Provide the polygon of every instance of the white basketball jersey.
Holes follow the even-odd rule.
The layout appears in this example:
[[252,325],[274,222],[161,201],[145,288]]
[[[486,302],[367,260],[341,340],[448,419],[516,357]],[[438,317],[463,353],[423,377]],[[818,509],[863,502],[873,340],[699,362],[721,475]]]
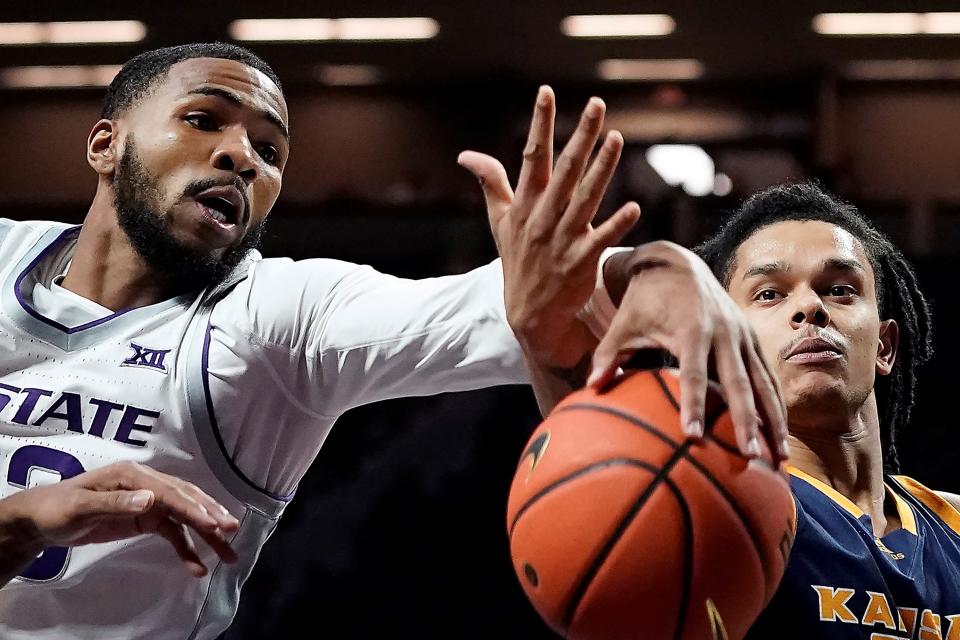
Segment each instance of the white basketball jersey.
[[463,275],[415,281],[394,278],[364,267],[332,260],[261,259],[254,254],[219,288],[200,296],[184,296],[145,307],[111,313],[52,284],[67,267],[80,229],[54,223],[0,221],[0,497],[37,484],[58,481],[117,461],[132,460],[197,484],[242,521],[232,542],[241,559],[234,565],[223,564],[197,537],[197,545],[211,573],[199,580],[189,575],[168,543],[157,536],[143,536],[119,542],[45,551],[22,575],[0,590],[0,637],[17,639],[146,638],[156,640],[215,637],[228,627],[237,607],[240,587],[336,418],[351,407],[386,398],[459,390],[526,381],[519,350],[503,316],[502,275],[497,262]]

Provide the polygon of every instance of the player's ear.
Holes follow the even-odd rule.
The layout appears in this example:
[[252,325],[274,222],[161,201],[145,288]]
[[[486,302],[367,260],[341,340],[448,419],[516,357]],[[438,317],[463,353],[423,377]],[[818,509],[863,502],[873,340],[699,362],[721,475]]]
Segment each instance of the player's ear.
[[94,126],[89,135],[87,143],[87,159],[91,167],[101,176],[112,176],[116,167],[118,142],[117,137],[116,123],[108,119],[101,119]]
[[899,343],[899,328],[897,324],[894,320],[890,319],[889,320],[881,321],[878,339],[878,346],[876,362],[876,370],[879,375],[890,375],[894,364]]

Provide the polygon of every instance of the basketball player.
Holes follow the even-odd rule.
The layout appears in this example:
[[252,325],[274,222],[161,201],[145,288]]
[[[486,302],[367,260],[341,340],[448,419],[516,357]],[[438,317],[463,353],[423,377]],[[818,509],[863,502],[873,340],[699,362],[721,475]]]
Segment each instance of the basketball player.
[[[917,368],[932,355],[930,312],[912,269],[899,250],[850,205],[842,203],[810,183],[776,188],[752,196],[718,233],[698,249],[717,279],[690,252],[669,243],[656,243],[614,256],[603,267],[626,261],[638,272],[625,291],[610,291],[621,307],[597,333],[604,336],[594,353],[591,383],[603,387],[632,349],[664,347],[680,359],[706,357],[677,344],[662,331],[688,314],[699,316],[704,299],[720,305],[724,290],[745,316],[783,394],[789,427],[789,467],[797,518],[796,538],[786,572],[775,596],[750,633],[750,638],[895,639],[959,639],[960,631],[960,496],[930,490],[906,476],[897,476],[896,433],[908,423],[914,399]],[[524,328],[537,325],[539,310],[531,306],[510,308],[512,295],[560,280],[547,261],[535,259],[542,250],[518,232],[523,223],[496,226],[499,247],[513,244],[531,267],[510,269],[504,256],[508,315],[522,343],[537,339]],[[548,409],[561,398],[565,385],[536,361],[536,350],[526,349],[541,406]],[[492,216],[513,216],[514,208],[504,196],[501,212]],[[488,193],[506,188],[502,181],[484,186]],[[710,293],[687,297],[698,290]]]
[[[99,182],[83,226],[0,220],[0,474],[0,580],[0,638],[213,638],[230,624],[244,579],[337,417],[351,407],[385,398],[459,390],[526,381],[521,353],[504,316],[502,271],[499,261],[460,276],[409,282],[334,260],[262,260],[253,248],[278,192],[290,145],[287,109],[279,82],[268,65],[245,49],[214,43],[149,51],[128,62],[108,89],[101,117],[87,140],[87,158]],[[588,303],[601,252],[630,228],[640,211],[631,203],[595,230],[589,226],[622,149],[622,138],[611,133],[590,170],[583,175],[603,121],[603,102],[590,101],[554,175],[524,175],[518,199],[577,222],[562,235],[577,251],[550,258],[588,298],[536,329],[539,361],[554,373],[572,368],[596,343],[583,323],[599,322]],[[708,340],[740,318],[722,311],[683,340]],[[760,359],[754,344],[730,341],[732,367],[750,368]],[[626,287],[630,271],[604,268],[614,288]],[[190,572],[174,566],[171,545]],[[774,388],[758,390],[777,406]],[[190,530],[204,541],[195,547]],[[544,228],[541,241],[556,234]]]

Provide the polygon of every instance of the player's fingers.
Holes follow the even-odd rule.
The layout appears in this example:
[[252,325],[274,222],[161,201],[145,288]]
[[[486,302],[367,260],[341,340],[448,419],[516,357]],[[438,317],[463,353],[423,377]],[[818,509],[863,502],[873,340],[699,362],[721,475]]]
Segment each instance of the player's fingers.
[[618,131],[611,131],[606,136],[597,155],[580,184],[558,225],[558,231],[568,235],[580,235],[584,229],[594,218],[619,161],[623,147],[623,137]]
[[778,380],[770,369],[753,339],[750,344],[745,347],[751,379],[755,380],[754,385],[762,392],[760,399],[765,415],[763,430],[772,450],[780,461],[785,461],[789,458],[788,430],[785,407],[783,402]]
[[147,466],[132,462],[114,463],[88,474],[82,474],[71,480],[83,480],[83,487],[97,491],[111,491],[119,489],[128,491],[147,490],[153,493],[153,502],[150,506],[150,510],[168,514],[198,530],[211,530],[219,526],[218,520],[212,516],[204,506],[182,488],[187,484],[181,479],[155,470]]
[[727,403],[733,422],[739,448],[746,457],[757,457],[761,453],[758,436],[760,420],[755,406],[753,389],[741,355],[740,344],[727,331],[720,331],[714,338],[714,350],[719,380],[727,396]]
[[593,96],[588,102],[580,118],[577,128],[559,156],[550,182],[539,205],[531,215],[530,224],[535,233],[547,229],[553,229],[570,201],[574,191],[582,176],[602,127],[606,104],[600,99]]
[[619,243],[634,226],[642,215],[639,205],[634,202],[628,202],[619,209],[608,219],[596,228],[592,241],[592,251],[597,257],[605,249]]
[[205,509],[209,515],[213,517],[218,523],[218,528],[230,532],[237,530],[239,527],[239,522],[225,507],[203,491],[197,486],[185,481],[181,481],[180,488]]
[[743,358],[745,362],[749,379],[754,391],[754,401],[759,413],[760,421],[760,435],[766,439],[770,450],[776,460],[782,459],[782,453],[779,436],[779,424],[782,419],[779,401],[776,397],[776,391],[765,370],[752,350],[745,346],[743,350]]
[[204,505],[197,501],[182,488],[171,484],[155,491],[156,501],[154,508],[200,532],[211,532],[219,527],[219,522]]
[[206,575],[207,569],[198,554],[194,543],[187,528],[184,524],[169,518],[163,518],[157,526],[156,533],[166,539],[173,547],[177,554],[191,573],[198,578]]
[[[526,145],[523,154],[523,161],[516,191],[517,200],[521,202],[532,202],[541,194],[548,184],[551,176],[553,159],[553,143],[555,112],[555,97],[551,87],[544,85],[539,88]],[[522,215],[528,214],[529,209],[523,209]]]
[[491,225],[494,229],[509,209],[513,199],[513,193],[505,169],[499,161],[488,155],[472,151],[464,151],[458,157],[458,164],[472,173],[480,183],[484,196]]
[[75,518],[88,518],[100,516],[121,515],[135,515],[146,512],[153,506],[155,498],[153,492],[148,490],[141,490],[131,491],[125,490],[107,491],[81,490],[77,495],[74,505]]
[[676,348],[679,361],[680,413],[681,427],[689,437],[700,438],[704,435],[706,394],[708,385],[708,367],[710,343],[705,334],[697,331],[683,340]]
[[224,533],[220,528],[210,532],[199,531],[198,533],[201,537],[218,555],[224,562],[231,563],[235,562],[239,557]]
[[603,388],[613,379],[621,365],[629,359],[632,354],[641,349],[658,349],[663,347],[660,343],[649,337],[638,335],[632,322],[620,313],[614,317],[610,327],[594,351],[591,363],[591,371],[587,381],[587,386],[597,389]]

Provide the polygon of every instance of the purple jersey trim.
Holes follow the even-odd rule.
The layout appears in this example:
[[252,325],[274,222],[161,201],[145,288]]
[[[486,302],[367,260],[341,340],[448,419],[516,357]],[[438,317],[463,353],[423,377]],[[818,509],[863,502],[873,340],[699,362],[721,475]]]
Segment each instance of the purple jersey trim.
[[217,444],[224,458],[234,473],[249,486],[260,493],[282,502],[289,502],[293,497],[295,492],[285,496],[275,494],[259,486],[248,478],[236,465],[227,451],[221,436],[215,413],[209,386],[209,377],[208,366],[212,329],[212,323],[208,320],[203,346],[201,360],[202,383],[208,415]]
[[101,325],[134,309],[131,308],[122,309],[108,316],[74,327],[67,327],[41,314],[31,307],[23,296],[21,290],[21,285],[23,281],[41,261],[63,241],[69,236],[80,231],[81,225],[68,228],[64,231],[39,254],[17,277],[14,284],[14,292],[17,300],[24,311],[36,319],[52,327],[69,335]]

